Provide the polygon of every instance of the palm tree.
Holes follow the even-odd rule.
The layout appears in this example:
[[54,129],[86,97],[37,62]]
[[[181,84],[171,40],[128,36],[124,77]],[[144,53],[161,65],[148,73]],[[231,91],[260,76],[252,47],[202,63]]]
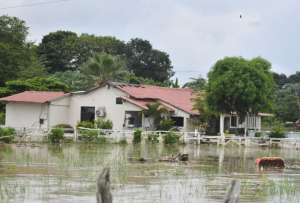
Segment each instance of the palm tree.
[[127,72],[125,69],[125,63],[119,56],[115,56],[102,52],[103,53],[99,53],[92,57],[88,59],[88,61],[82,65],[80,71],[91,79],[95,84],[99,86],[109,81],[118,80]]

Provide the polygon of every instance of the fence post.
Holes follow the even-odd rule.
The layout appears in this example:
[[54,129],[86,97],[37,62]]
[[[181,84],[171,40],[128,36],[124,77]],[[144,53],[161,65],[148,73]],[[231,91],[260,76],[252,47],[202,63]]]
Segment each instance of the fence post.
[[231,185],[229,189],[225,198],[225,203],[240,203],[240,181],[236,180],[232,180]]
[[112,203],[112,195],[110,189],[110,168],[104,168],[99,176],[97,180],[97,191],[96,193],[97,203]]

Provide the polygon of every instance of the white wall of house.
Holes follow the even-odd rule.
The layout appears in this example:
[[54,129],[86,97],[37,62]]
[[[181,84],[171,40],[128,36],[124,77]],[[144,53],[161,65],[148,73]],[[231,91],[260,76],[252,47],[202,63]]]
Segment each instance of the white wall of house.
[[49,121],[48,123],[50,128],[58,124],[71,124],[70,121],[69,111],[70,107],[70,97],[64,97],[57,100],[51,102],[49,106],[49,113],[48,111],[49,117]]
[[[17,103],[11,102],[10,102],[6,104],[6,116],[5,125],[10,127],[19,128],[47,128],[48,124],[47,117],[48,119],[48,105],[47,103],[43,104],[27,103],[15,102]],[[40,125],[40,119],[44,119],[44,124]]]
[[123,125],[125,120],[125,111],[142,111],[141,108],[128,102],[124,102],[123,104],[116,104],[116,98],[122,96],[126,96],[125,93],[113,87],[107,87],[100,88],[89,93],[73,95],[70,101],[70,110],[69,115],[70,125],[75,126],[80,121],[81,111],[81,106],[89,106],[93,107],[98,108],[104,107],[106,112],[106,117],[104,118],[111,120],[113,123],[113,129],[119,130],[123,129]]

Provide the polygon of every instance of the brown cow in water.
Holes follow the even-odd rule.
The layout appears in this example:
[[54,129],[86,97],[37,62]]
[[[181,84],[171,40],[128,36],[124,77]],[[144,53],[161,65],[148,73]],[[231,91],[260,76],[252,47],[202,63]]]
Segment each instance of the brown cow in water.
[[278,157],[261,157],[263,158],[258,158],[256,159],[256,163],[259,168],[284,168],[285,166],[284,160],[282,158]]

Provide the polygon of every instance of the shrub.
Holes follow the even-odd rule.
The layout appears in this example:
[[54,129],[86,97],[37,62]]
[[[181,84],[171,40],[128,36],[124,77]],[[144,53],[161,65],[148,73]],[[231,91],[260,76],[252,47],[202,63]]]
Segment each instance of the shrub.
[[98,118],[95,122],[96,128],[103,129],[111,129],[113,128],[113,124],[111,120],[107,120],[102,118]]
[[53,127],[55,128],[72,128],[72,126],[71,125],[62,123],[63,124],[58,124]]
[[80,135],[79,139],[85,142],[96,142],[98,137],[98,131],[96,130],[82,130],[80,131]]
[[152,133],[148,135],[148,141],[152,143],[159,143],[159,135],[155,133]]
[[57,143],[61,142],[64,138],[64,130],[61,128],[53,128],[50,133],[49,135],[49,139],[51,143]]
[[170,119],[164,119],[160,121],[158,128],[160,130],[167,131],[171,129],[175,124],[175,121],[174,121]]
[[99,144],[103,144],[107,143],[107,138],[103,136],[99,136],[101,137],[97,137],[96,142]]
[[16,134],[15,129],[7,127],[3,127],[5,128],[0,128],[0,141],[7,143],[11,143],[14,138],[15,134]]
[[4,112],[0,112],[0,125],[3,124],[5,124],[5,113]]
[[93,121],[80,121],[82,122],[78,122],[76,127],[79,128],[77,127],[90,128],[95,128],[95,125]]
[[136,129],[134,132],[133,141],[134,144],[140,143],[141,141],[142,135],[142,131],[140,129]]
[[128,144],[126,138],[122,138],[119,142],[119,144],[125,145]]
[[272,129],[269,135],[270,138],[285,138],[285,136],[284,129],[282,124],[278,122],[277,122],[273,125],[275,125]]
[[262,137],[262,132],[255,132],[255,137]]
[[169,132],[165,134],[163,138],[164,144],[174,144],[179,143],[179,138],[181,137],[177,134],[173,132]]

